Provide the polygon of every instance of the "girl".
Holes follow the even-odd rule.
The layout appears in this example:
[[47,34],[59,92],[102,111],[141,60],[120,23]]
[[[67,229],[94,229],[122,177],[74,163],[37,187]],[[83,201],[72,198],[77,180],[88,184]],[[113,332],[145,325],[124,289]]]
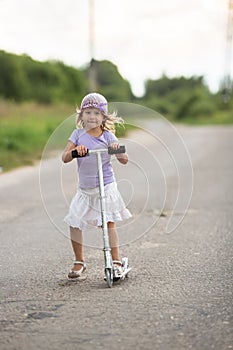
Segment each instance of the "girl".
[[[70,227],[70,233],[72,245],[75,257],[74,265],[68,275],[70,279],[78,278],[86,271],[86,265],[84,261],[82,230],[89,225],[93,225],[99,227],[102,225],[99,199],[98,176],[96,156],[91,154],[87,157],[77,158],[79,183],[77,192],[71,203],[68,215],[63,219]],[[66,163],[71,161],[75,155],[84,156],[88,149],[106,148],[109,146],[114,149],[119,149],[119,143],[114,134],[114,123],[123,123],[122,119],[117,117],[116,113],[108,114],[108,106],[105,97],[97,93],[90,93],[83,98],[80,109],[78,112],[77,127],[71,135],[62,156],[62,160]],[[119,245],[117,232],[115,226],[115,222],[131,217],[130,212],[125,207],[122,197],[118,191],[111,163],[111,156],[107,153],[103,153],[102,157],[104,181],[106,199],[107,219],[107,223],[112,257],[114,266],[121,272],[121,263],[119,255]],[[117,154],[116,156],[120,163],[127,164],[129,157],[125,154]]]

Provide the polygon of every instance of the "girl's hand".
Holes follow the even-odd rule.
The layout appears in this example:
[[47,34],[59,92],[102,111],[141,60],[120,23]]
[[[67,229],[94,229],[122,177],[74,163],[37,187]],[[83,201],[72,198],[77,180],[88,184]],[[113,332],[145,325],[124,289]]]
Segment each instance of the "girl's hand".
[[76,147],[76,149],[78,153],[79,156],[83,156],[88,152],[87,147],[83,145],[80,145]]
[[[115,155],[119,162],[123,164],[127,164],[128,162],[128,155],[125,153],[120,153]],[[120,148],[120,144],[118,143],[114,143],[110,144],[110,147],[115,150],[116,150]]]
[[110,146],[111,149],[116,150],[120,148],[120,144],[118,143],[111,143]]

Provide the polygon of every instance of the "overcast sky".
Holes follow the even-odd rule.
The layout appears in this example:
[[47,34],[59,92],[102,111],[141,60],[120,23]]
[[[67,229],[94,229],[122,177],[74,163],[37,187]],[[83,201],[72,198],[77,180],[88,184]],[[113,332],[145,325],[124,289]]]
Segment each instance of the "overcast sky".
[[[157,80],[164,72],[169,76],[181,76],[204,75],[212,90],[218,89],[220,81],[224,75],[228,0],[104,0],[94,0],[95,6],[95,26],[94,57],[98,60],[107,59],[117,65],[121,75],[129,81],[134,92],[139,95],[143,93],[144,81],[149,78]],[[89,0],[0,0],[0,49],[20,54],[25,53],[38,60],[56,59],[73,66],[80,68],[90,60],[89,29]]]

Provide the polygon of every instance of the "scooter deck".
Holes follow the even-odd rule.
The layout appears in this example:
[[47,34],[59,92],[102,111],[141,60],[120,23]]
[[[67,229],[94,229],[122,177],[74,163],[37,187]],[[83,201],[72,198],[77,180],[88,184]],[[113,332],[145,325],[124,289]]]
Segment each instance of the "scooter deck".
[[120,280],[124,280],[125,279],[132,268],[130,266],[129,268],[125,269],[121,275],[115,276],[113,278],[113,282],[116,282]]
[[[132,268],[130,267],[126,269],[125,269],[123,273],[121,275],[115,276],[113,278],[113,282],[117,282],[118,281],[123,280],[125,279]],[[104,277],[105,282],[106,281],[106,277]]]

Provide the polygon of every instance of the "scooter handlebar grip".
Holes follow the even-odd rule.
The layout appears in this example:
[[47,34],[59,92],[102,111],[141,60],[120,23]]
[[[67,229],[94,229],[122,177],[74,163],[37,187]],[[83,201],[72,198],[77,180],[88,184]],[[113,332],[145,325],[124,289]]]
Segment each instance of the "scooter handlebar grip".
[[108,147],[108,154],[121,154],[126,152],[126,149],[124,145],[121,146],[117,149],[113,149],[110,147]]
[[87,153],[85,155],[81,156],[78,154],[77,149],[76,149],[72,151],[72,158],[78,158],[85,157],[89,155],[89,151],[87,149]]

